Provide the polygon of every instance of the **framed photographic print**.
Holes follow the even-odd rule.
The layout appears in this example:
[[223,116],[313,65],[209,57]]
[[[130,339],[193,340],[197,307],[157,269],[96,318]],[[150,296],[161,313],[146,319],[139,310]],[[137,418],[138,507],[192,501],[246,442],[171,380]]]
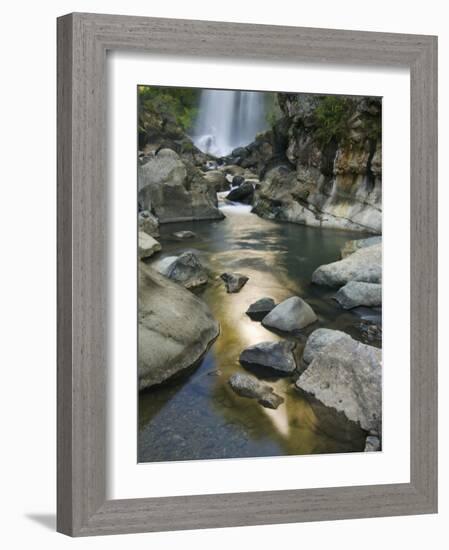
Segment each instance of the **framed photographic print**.
[[264,524],[437,512],[436,206],[437,64],[436,37],[72,13],[58,19],[58,531],[75,536]]

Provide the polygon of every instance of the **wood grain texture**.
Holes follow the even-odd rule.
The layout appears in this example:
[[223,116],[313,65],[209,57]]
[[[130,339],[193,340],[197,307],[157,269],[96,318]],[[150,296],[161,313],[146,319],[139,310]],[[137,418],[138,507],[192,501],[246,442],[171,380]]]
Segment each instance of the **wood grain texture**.
[[[58,531],[74,536],[217,527],[430,513],[437,510],[437,120],[437,64],[436,37],[429,36],[303,28],[89,14],[71,14],[58,19],[58,511]],[[112,49],[195,57],[246,58],[266,60],[402,66],[410,67],[411,76],[411,483],[352,487],[106,501],[106,461],[107,303],[107,187],[105,137],[106,133],[106,51]]]

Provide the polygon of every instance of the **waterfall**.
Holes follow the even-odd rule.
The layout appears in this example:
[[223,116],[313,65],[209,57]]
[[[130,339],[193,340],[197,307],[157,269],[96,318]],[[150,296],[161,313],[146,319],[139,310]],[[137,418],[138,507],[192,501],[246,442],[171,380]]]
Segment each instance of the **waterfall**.
[[265,100],[263,92],[217,90],[203,90],[201,94],[198,117],[194,131],[193,140],[196,146],[201,150],[219,157],[230,154],[232,150],[238,147],[247,145],[253,141],[257,133],[266,129],[267,125],[265,117]]

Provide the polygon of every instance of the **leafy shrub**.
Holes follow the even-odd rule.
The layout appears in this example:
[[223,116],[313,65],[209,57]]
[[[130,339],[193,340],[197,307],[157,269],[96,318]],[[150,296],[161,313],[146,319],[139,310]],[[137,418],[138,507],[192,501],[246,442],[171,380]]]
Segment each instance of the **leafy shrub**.
[[327,145],[333,140],[339,142],[347,138],[349,130],[348,126],[348,122],[353,112],[353,103],[350,98],[342,96],[334,96],[325,96],[321,97],[314,112],[315,124],[316,128],[314,133],[317,140],[323,145]]

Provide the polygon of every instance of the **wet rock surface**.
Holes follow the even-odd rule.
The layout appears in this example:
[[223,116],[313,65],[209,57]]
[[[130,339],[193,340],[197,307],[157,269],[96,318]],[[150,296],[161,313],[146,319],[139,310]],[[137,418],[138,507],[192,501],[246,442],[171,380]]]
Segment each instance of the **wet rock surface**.
[[262,342],[246,348],[240,355],[239,360],[244,367],[250,368],[257,373],[263,374],[283,376],[292,375],[296,368],[296,361],[293,353],[295,346],[294,342],[284,341],[278,342]]
[[258,380],[255,376],[240,373],[236,373],[230,377],[229,384],[234,391],[240,396],[250,398],[257,399],[262,406],[273,409],[277,409],[279,405],[283,403],[284,399],[275,393],[272,387]]
[[300,330],[314,322],[317,321],[317,317],[311,306],[299,297],[294,296],[285,300],[271,310],[269,314],[264,317],[261,324],[266,327],[289,333]]
[[246,284],[249,279],[247,276],[240,273],[234,272],[227,272],[220,275],[220,278],[224,281],[226,288],[227,293],[236,293],[240,291],[242,287]]
[[250,318],[257,321],[261,321],[276,305],[275,301],[272,298],[264,297],[251,304],[247,310],[246,313]]

